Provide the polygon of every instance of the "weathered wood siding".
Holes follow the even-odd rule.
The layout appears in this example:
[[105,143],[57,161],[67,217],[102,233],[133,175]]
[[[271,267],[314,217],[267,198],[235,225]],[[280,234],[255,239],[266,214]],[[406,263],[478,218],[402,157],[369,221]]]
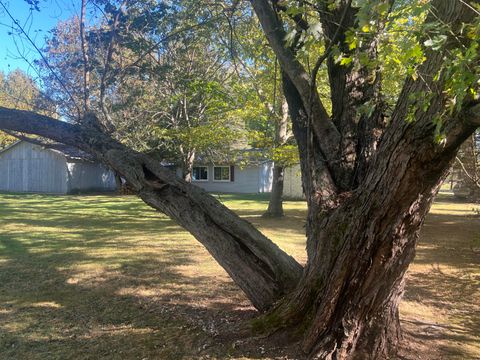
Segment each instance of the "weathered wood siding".
[[287,199],[304,199],[305,197],[303,191],[301,180],[301,171],[299,165],[294,165],[294,166],[286,168],[284,172],[284,188],[283,197]]
[[61,193],[67,193],[68,189],[67,184],[67,165],[65,157],[52,151],[43,149],[39,146],[26,142],[20,142],[6,151],[0,154],[0,191],[17,192]]
[[105,191],[114,191],[116,188],[114,173],[101,165],[96,163],[78,162],[68,163],[68,192],[72,192]]

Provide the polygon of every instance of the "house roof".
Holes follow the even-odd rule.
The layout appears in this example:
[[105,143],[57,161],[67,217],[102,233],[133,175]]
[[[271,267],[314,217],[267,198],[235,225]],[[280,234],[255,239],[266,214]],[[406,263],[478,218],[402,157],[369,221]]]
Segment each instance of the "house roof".
[[22,142],[26,142],[41,147],[42,149],[46,149],[51,150],[64,156],[67,160],[75,162],[81,161],[88,162],[96,162],[95,157],[75,147],[56,142],[52,143],[47,143],[43,145],[36,144],[32,142],[25,140],[19,140],[12,144],[11,144],[4,149],[0,150],[0,154],[8,151]]

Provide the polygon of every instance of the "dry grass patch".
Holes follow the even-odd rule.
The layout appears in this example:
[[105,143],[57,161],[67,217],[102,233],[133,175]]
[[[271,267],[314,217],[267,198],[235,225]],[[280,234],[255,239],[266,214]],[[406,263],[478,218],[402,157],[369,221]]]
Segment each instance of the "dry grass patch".
[[[265,345],[265,339],[251,338],[245,326],[256,313],[242,293],[195,239],[163,215],[149,208],[133,197],[10,195],[2,194],[0,201],[0,359],[264,359],[301,358],[297,353]],[[458,204],[444,196],[439,199],[426,223],[419,246],[417,259],[409,271],[407,293],[401,309],[407,340],[402,356],[407,359],[480,358],[479,340],[479,255],[471,250],[480,233],[480,221],[472,211],[472,205]],[[280,220],[260,218],[267,203],[266,197],[222,195],[219,199],[255,225],[301,262],[305,261],[304,241],[305,203],[288,201],[285,206],[287,216]]]

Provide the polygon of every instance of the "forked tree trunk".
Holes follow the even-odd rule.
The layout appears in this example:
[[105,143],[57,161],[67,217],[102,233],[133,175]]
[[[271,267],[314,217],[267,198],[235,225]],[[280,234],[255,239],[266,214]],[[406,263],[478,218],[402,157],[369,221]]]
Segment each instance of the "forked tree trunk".
[[414,256],[418,233],[440,184],[447,174],[459,143],[453,145],[452,150],[438,155],[433,142],[422,143],[415,133],[407,130],[404,136],[381,145],[393,153],[391,157],[379,158],[371,172],[367,174],[365,185],[345,197],[339,206],[329,212],[312,211],[309,215],[317,220],[308,231],[308,251],[309,259],[300,286],[277,307],[264,318],[274,328],[281,327],[293,328],[304,333],[303,349],[315,358],[322,359],[387,359],[394,358],[400,337],[398,305],[403,293],[405,273]]
[[[400,118],[402,114],[393,119],[361,185],[350,192],[344,192],[329,206],[319,206],[316,199],[323,199],[314,188],[307,194],[309,206],[307,229],[307,245],[308,261],[300,285],[261,320],[265,322],[267,328],[289,328],[303,335],[303,350],[316,359],[387,359],[394,358],[400,337],[398,305],[403,293],[405,271],[413,259],[419,231],[440,184],[445,177],[460,145],[477,126],[463,121],[446,123],[447,140],[443,145],[434,142],[434,126],[430,119],[440,102],[432,104],[430,111],[419,115],[415,124],[410,124]],[[295,118],[302,116],[301,103],[292,84],[285,78],[284,86]],[[301,144],[306,130],[301,127],[302,121],[294,121],[294,131]],[[316,165],[315,161],[303,156],[302,173],[306,174]]]
[[[413,258],[419,231],[441,181],[446,175],[460,145],[480,124],[479,106],[477,101],[467,102],[461,111],[443,119],[442,132],[446,136],[440,144],[435,142],[435,125],[432,120],[446,108],[442,78],[436,78],[444,60],[444,52],[425,49],[425,60],[417,71],[424,76],[421,81],[407,77],[394,110],[386,122],[379,78],[370,67],[337,65],[332,54],[326,53],[333,110],[332,117],[328,116],[315,86],[315,81],[296,57],[296,47],[285,45],[286,27],[282,22],[282,15],[297,25],[297,30],[308,31],[308,24],[301,15],[290,15],[283,4],[272,6],[268,0],[251,0],[269,42],[282,67],[284,92],[288,101],[295,136],[299,147],[303,185],[308,205],[307,226],[307,264],[300,285],[257,323],[267,329],[287,328],[302,336],[303,349],[315,359],[394,359],[400,336],[398,304],[402,296],[405,272]],[[355,24],[356,10],[350,1],[338,1],[335,9],[331,10],[326,2],[319,2],[312,12],[318,9],[327,43],[344,47],[345,53],[349,53],[344,31]],[[453,34],[476,16],[471,6],[464,2],[436,0],[426,22],[441,21],[449,26]],[[377,59],[377,37],[362,39],[361,54]],[[425,110],[412,103],[413,94],[431,93],[435,94]],[[360,114],[359,105],[368,103],[376,105],[371,115]],[[458,46],[458,38],[452,37],[445,46]],[[413,121],[407,123],[407,112],[416,109]],[[315,68],[321,64],[322,55]]]

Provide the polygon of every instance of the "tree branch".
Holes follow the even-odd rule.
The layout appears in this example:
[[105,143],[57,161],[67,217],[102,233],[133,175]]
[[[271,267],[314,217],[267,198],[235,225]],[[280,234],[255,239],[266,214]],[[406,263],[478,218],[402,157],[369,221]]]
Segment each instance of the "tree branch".
[[312,94],[312,85],[310,81],[310,77],[301,64],[296,58],[292,50],[286,47],[284,39],[286,34],[281,23],[277,18],[274,10],[266,0],[251,0],[253,6],[268,40],[280,63],[282,68],[291,80],[300,95],[305,108],[309,113],[314,132],[323,151],[329,154],[337,154],[340,136],[338,131],[330,119],[321,101],[317,90],[313,88],[313,97]]
[[348,0],[348,2],[344,10],[343,10],[341,18],[333,37],[330,41],[326,49],[325,50],[323,55],[318,58],[314,67],[311,74],[311,82],[315,87],[316,79],[317,75],[321,65],[329,55],[332,48],[337,42],[340,36],[346,16],[351,7],[352,0]]

